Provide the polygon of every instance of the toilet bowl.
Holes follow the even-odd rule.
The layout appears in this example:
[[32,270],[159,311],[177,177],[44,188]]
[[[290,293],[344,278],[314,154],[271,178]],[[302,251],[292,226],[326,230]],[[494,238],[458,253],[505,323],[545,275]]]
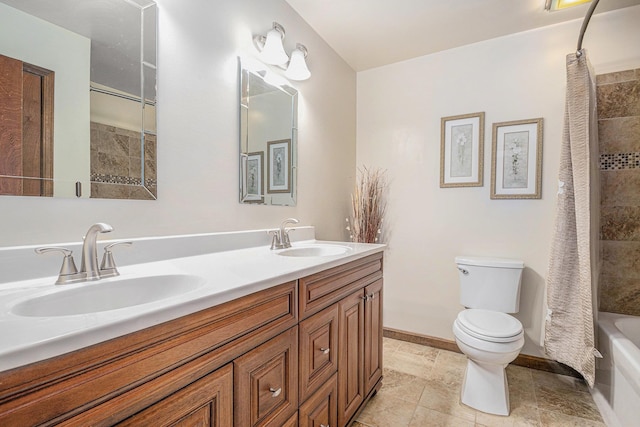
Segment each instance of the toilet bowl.
[[524,334],[522,324],[515,318],[505,313],[482,309],[466,309],[459,313],[453,325],[453,331],[457,345],[466,356],[468,360],[461,392],[461,400],[464,404],[483,412],[499,415],[509,415],[509,395],[505,367],[517,357],[524,344]]

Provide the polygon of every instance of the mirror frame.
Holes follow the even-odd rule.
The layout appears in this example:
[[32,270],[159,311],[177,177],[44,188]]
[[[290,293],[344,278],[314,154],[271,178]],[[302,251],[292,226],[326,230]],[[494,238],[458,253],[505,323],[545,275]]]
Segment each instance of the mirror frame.
[[[240,204],[255,204],[279,206],[295,206],[297,202],[297,175],[298,143],[297,139],[298,123],[298,91],[290,85],[288,81],[278,76],[274,80],[272,71],[266,70],[262,64],[258,64],[257,70],[252,69],[253,61],[244,60],[244,67],[242,58],[238,58],[239,80],[239,200]],[[291,128],[287,135],[281,134],[271,140],[260,141],[261,147],[251,149],[249,126],[251,101],[252,94],[250,81],[257,78],[258,86],[265,87],[271,92],[283,93],[290,97],[290,117],[284,118],[281,126]],[[277,184],[272,182],[274,170],[280,167],[282,157],[285,165],[283,179]],[[258,178],[251,187],[260,189],[258,194],[250,193],[248,180]]]

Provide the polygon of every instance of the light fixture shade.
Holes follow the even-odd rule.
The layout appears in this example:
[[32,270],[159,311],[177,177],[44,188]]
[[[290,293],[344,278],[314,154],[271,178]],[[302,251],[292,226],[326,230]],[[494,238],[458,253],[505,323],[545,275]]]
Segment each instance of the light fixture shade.
[[274,24],[274,28],[267,33],[266,39],[261,55],[263,61],[268,64],[275,65],[281,65],[286,63],[289,59],[284,49],[282,41],[284,37],[284,33],[280,32]]
[[307,52],[306,48],[302,45],[298,44],[295,50],[291,54],[291,59],[288,67],[285,74],[289,79],[294,80],[305,80],[309,78],[311,74],[307,66],[305,59]]

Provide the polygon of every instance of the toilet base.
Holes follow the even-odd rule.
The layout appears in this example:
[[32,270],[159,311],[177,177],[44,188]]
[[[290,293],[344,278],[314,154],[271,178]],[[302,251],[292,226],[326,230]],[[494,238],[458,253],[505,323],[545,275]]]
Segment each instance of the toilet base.
[[509,364],[489,364],[481,363],[468,359],[461,392],[461,399],[462,403],[475,409],[486,413],[505,416],[509,416],[509,396],[507,380],[505,368]]

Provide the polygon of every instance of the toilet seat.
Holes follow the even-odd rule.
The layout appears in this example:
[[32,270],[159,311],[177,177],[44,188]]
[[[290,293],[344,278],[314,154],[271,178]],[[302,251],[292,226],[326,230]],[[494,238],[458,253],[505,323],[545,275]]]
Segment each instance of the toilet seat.
[[480,340],[498,343],[507,343],[519,340],[523,335],[523,328],[521,323],[513,317],[505,313],[481,309],[466,309],[459,313],[455,322],[460,329],[465,333],[475,338]]

